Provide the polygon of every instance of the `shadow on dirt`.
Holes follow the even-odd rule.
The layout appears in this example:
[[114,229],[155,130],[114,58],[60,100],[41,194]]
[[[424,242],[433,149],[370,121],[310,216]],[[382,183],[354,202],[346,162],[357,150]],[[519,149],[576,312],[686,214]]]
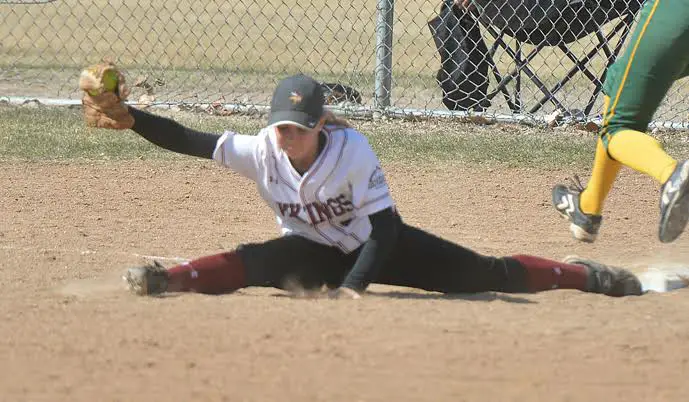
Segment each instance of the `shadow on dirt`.
[[[518,304],[539,304],[536,301],[514,295],[494,292],[489,292],[466,294],[421,293],[398,291],[370,291],[365,294],[364,299],[369,298],[383,298],[396,299],[419,300],[458,300],[484,302],[488,302],[499,301]],[[271,295],[272,297],[311,300],[319,300],[328,299],[327,293],[315,291],[303,293],[285,292],[275,293]]]
[[500,301],[521,304],[538,304],[538,302],[522,297],[513,295],[493,292],[489,292],[466,294],[452,294],[430,293],[418,293],[394,291],[389,291],[385,292],[371,292],[370,296],[400,299],[423,300],[454,300],[477,301],[485,302]]

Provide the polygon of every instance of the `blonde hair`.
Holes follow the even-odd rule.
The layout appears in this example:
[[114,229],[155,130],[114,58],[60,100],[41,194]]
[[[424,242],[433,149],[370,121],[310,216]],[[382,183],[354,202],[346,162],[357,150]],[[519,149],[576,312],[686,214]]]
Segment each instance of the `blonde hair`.
[[340,127],[353,128],[353,126],[345,119],[337,116],[330,111],[325,111],[322,119],[325,125],[334,125]]

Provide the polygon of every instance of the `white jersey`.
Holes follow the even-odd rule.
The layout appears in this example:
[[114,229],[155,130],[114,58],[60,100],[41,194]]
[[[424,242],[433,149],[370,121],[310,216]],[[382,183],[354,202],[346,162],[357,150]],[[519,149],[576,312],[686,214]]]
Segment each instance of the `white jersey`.
[[377,157],[364,136],[355,129],[327,126],[323,130],[326,140],[323,150],[308,171],[301,175],[294,169],[288,157],[277,145],[275,127],[264,128],[255,137],[226,131],[219,139],[213,154],[214,160],[256,182],[260,195],[274,211],[283,235],[299,235],[319,243],[337,247],[346,253],[353,251],[369,238],[372,228],[367,215],[394,206],[385,177]]

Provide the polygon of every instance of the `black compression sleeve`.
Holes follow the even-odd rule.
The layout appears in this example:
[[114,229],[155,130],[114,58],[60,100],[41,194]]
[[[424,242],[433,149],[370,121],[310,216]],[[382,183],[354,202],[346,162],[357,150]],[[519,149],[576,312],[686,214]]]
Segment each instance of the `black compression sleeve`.
[[363,291],[376,277],[390,256],[395,246],[401,225],[401,220],[399,216],[391,207],[378,212],[369,216],[372,226],[372,231],[369,239],[365,242],[353,267],[343,282],[342,286],[359,291]]
[[212,155],[220,135],[216,134],[197,131],[183,126],[173,120],[159,116],[154,115],[141,110],[136,109],[130,106],[129,110],[135,121],[132,130],[154,144],[174,152],[208,159],[212,159]]

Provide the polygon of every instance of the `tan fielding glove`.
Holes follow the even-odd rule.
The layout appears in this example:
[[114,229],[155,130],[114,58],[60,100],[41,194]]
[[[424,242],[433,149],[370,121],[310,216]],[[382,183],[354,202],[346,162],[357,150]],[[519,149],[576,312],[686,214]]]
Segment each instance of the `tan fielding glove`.
[[88,67],[82,71],[79,81],[79,88],[85,92],[82,99],[84,118],[88,126],[92,127],[116,129],[130,129],[135,122],[125,103],[130,90],[126,87],[124,75],[111,63],[105,62]]

